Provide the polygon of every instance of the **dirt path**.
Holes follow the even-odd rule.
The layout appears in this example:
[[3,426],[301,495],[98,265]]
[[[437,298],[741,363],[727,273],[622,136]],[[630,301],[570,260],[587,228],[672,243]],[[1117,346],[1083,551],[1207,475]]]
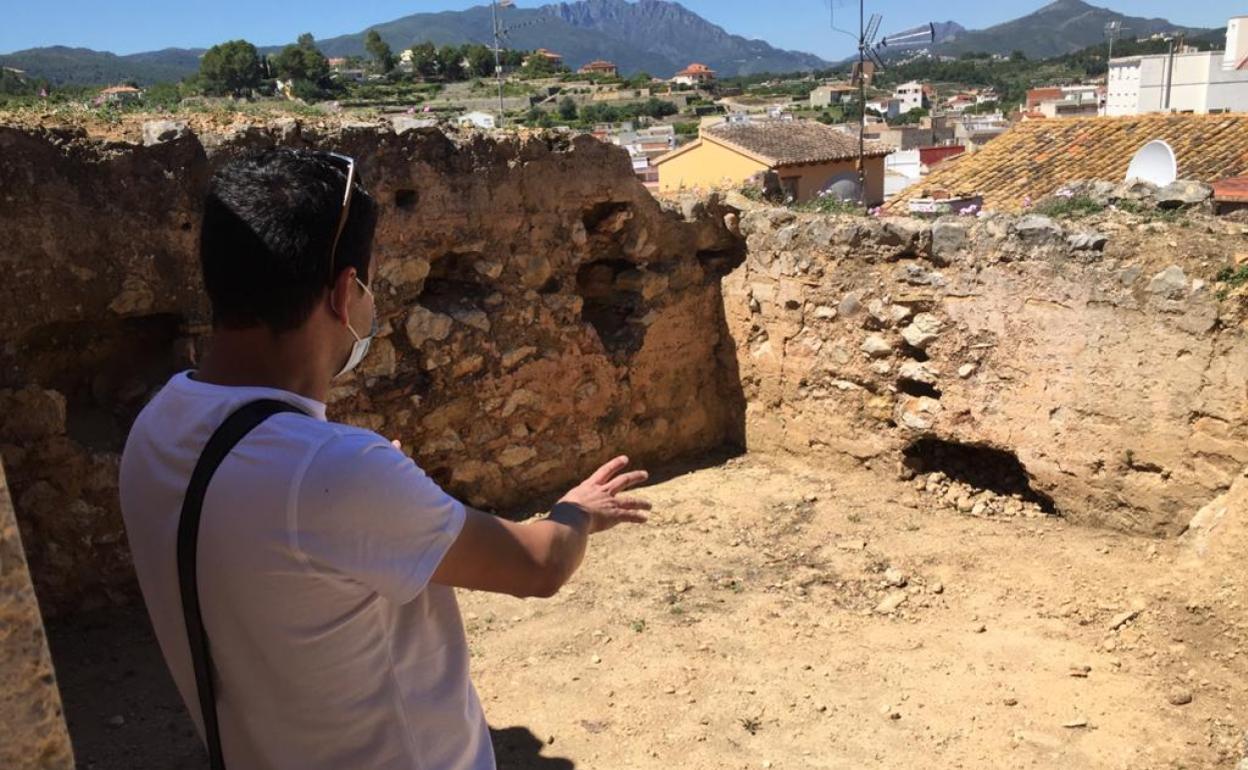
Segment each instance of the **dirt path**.
[[[501,768],[891,768],[1233,768],[1241,756],[1248,704],[1244,575],[1202,575],[1174,569],[1179,545],[1068,526],[1059,519],[981,519],[934,507],[911,485],[868,471],[835,475],[752,456],[666,480],[645,491],[658,507],[652,524],[599,535],[582,572],[559,597],[545,601],[466,593],[461,596],[473,657],[474,678],[493,726]],[[203,767],[140,611],[127,621],[52,629],[59,674],[82,768]]]

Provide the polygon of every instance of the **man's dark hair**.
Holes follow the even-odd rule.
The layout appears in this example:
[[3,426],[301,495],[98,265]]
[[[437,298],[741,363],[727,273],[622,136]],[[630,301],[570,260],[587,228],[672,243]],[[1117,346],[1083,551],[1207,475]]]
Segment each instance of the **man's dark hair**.
[[285,148],[259,151],[229,163],[214,175],[206,198],[200,244],[200,255],[205,286],[212,306],[214,326],[228,328],[244,328],[263,324],[280,333],[299,327],[308,317],[323,293],[345,268],[354,267],[367,284],[377,212],[376,204],[359,183],[358,165],[349,215],[331,264],[331,256],[346,186],[344,165],[322,154]]

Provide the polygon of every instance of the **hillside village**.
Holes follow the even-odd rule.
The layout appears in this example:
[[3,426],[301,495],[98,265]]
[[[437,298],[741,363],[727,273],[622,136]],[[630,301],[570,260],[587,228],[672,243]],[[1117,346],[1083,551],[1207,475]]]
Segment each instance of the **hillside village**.
[[[542,48],[525,51],[417,42],[397,53],[373,30],[366,38],[367,56],[325,56],[309,34],[274,54],[261,55],[249,42],[232,40],[202,54],[199,72],[177,84],[114,83],[98,88],[54,85],[7,66],[0,77],[0,102],[19,110],[92,111],[104,117],[135,111],[197,112],[238,109],[313,115],[341,113],[390,118],[398,130],[449,125],[487,131],[544,130],[589,134],[627,150],[638,178],[655,193],[714,187],[762,187],[767,173],[772,193],[799,203],[857,201],[869,209],[924,186],[934,168],[981,150],[1012,127],[1026,122],[1155,114],[1222,114],[1248,110],[1248,22],[1239,17],[1227,21],[1224,50],[1213,49],[1209,38],[1193,44],[1163,33],[1116,42],[1130,55],[1112,56],[1112,44],[1033,63],[1023,53],[935,55],[923,50],[880,67],[870,59],[838,69],[782,75],[728,75],[696,60],[663,78],[643,72],[625,73],[613,62],[600,57],[571,67],[558,51]],[[229,71],[229,56],[247,65]],[[793,144],[776,155],[776,145]]]

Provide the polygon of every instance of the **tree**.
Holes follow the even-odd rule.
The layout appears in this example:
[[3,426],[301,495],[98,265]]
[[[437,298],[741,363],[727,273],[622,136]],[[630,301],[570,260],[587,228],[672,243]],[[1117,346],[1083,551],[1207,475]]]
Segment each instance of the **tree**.
[[438,73],[438,59],[437,50],[432,42],[426,41],[415,45],[409,49],[414,73],[422,77],[432,77]]
[[494,53],[489,47],[479,44],[469,46],[466,54],[471,74],[481,77],[493,76],[495,69]]
[[201,82],[206,93],[223,95],[228,94],[240,95],[259,86],[263,76],[261,62],[256,47],[249,42],[239,39],[216,45],[209,49],[201,58],[199,73]]
[[1016,49],[1011,52],[1010,57],[1010,61],[1017,62],[1021,61],[1025,61],[1027,58],[1024,52],[1020,49]]
[[569,96],[565,96],[559,104],[558,112],[560,117],[566,121],[575,121],[578,115],[578,110],[576,102]]
[[365,49],[373,58],[380,71],[387,74],[395,68],[395,60],[391,48],[381,37],[375,29],[370,29],[367,33],[365,39]]
[[465,54],[459,46],[443,45],[438,51],[437,58],[439,72],[446,81],[451,82],[465,79],[462,63]]
[[297,44],[287,46],[279,53],[272,58],[271,63],[276,76],[285,79],[305,81],[322,86],[327,79],[330,71],[328,60],[316,47],[311,33],[305,33],[299,36]]

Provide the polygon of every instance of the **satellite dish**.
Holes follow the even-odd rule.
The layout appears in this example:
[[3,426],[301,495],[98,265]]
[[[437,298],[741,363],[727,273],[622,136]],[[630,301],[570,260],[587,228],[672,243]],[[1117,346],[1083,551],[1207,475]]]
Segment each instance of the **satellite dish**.
[[855,201],[860,199],[860,188],[856,173],[845,172],[837,175],[825,182],[820,192],[824,195],[840,201]]
[[1177,177],[1177,166],[1173,149],[1163,140],[1152,140],[1147,143],[1133,156],[1126,173],[1126,180],[1137,179],[1149,182],[1160,187],[1175,181]]

